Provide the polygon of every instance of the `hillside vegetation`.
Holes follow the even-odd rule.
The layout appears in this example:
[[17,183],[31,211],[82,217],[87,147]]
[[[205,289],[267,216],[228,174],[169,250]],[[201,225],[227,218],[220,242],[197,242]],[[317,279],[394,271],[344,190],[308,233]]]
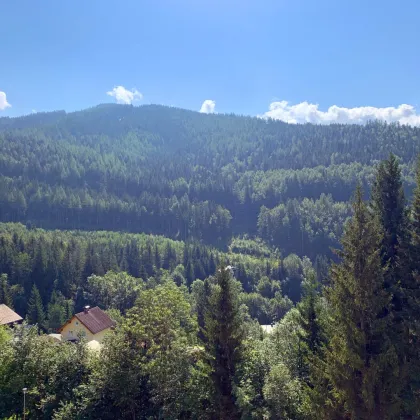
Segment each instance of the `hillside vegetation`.
[[[0,304],[6,304],[25,318],[23,326],[0,327],[0,418],[22,418],[22,388],[27,388],[25,417],[33,419],[76,420],[116,419],[293,420],[395,420],[420,418],[420,159],[420,128],[372,122],[366,125],[290,125],[275,121],[229,115],[206,115],[168,107],[104,105],[76,113],[54,112],[0,121]],[[76,343],[55,341],[49,336],[86,305],[98,305],[117,323],[97,351],[90,350],[83,337]]]
[[119,105],[103,105],[87,110],[68,114],[64,112],[42,113],[14,119],[0,118],[0,222],[22,222],[30,226],[59,229],[108,230],[161,234],[177,240],[195,239],[226,249],[232,237],[246,234],[259,237],[285,254],[293,253],[315,257],[316,253],[328,254],[330,245],[337,245],[344,220],[350,215],[348,201],[358,181],[367,187],[372,182],[374,166],[391,152],[400,158],[406,191],[410,196],[413,183],[413,162],[420,149],[420,128],[372,122],[366,126],[352,125],[289,125],[282,122],[230,115],[208,115],[180,109],[151,105],[138,107]]

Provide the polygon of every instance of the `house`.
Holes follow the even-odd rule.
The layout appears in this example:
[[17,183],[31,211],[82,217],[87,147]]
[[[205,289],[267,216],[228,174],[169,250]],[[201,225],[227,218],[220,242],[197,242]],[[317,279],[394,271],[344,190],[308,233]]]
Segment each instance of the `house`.
[[4,304],[0,304],[0,325],[11,325],[22,322],[23,318],[20,316],[6,305]]
[[85,338],[88,344],[92,342],[93,347],[97,347],[101,344],[106,333],[110,331],[115,326],[115,322],[103,311],[98,307],[91,308],[86,305],[82,312],[76,314],[59,329],[63,341],[78,341],[81,337]]

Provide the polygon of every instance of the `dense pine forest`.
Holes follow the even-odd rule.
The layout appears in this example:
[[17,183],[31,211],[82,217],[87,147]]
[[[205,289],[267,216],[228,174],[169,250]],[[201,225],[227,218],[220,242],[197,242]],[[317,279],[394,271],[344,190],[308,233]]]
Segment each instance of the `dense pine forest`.
[[[24,325],[0,329],[0,418],[22,418],[22,388],[28,388],[26,418],[35,419],[408,419],[420,418],[420,196],[420,128],[375,122],[364,125],[294,125],[266,119],[227,115],[210,115],[161,106],[102,105],[85,111],[41,113],[18,118],[0,118],[0,303],[4,303],[25,318]],[[88,349],[83,339],[78,344],[53,342],[48,337],[86,305],[101,307],[117,322],[98,354]],[[274,326],[268,334],[260,325]]]
[[179,240],[193,240],[227,249],[231,238],[244,235],[257,236],[286,255],[292,253],[314,257],[318,254],[329,254],[329,246],[336,246],[341,235],[343,222],[350,214],[349,200],[358,181],[367,189],[372,182],[375,164],[393,153],[401,159],[404,185],[407,195],[411,194],[414,181],[414,161],[420,150],[419,144],[420,128],[376,123],[365,125],[289,125],[282,122],[230,115],[207,115],[180,109],[155,106],[103,105],[85,111],[67,114],[63,112],[36,114],[25,117],[0,119],[0,142],[2,153],[0,157],[0,222],[24,222],[27,226],[53,229],[113,230],[157,234]]

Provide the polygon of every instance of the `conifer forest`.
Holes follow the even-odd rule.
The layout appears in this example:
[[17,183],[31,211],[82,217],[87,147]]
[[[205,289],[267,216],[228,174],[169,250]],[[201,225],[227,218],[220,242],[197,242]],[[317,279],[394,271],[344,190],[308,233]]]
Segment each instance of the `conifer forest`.
[[[172,107],[106,104],[74,113],[59,111],[0,119],[0,301],[23,318],[22,324],[0,327],[0,419],[109,420],[195,419],[214,420],[284,419],[289,420],[420,420],[420,127],[373,121],[364,124],[290,124],[270,119],[223,114],[205,114]],[[101,308],[115,323],[96,352],[82,336],[75,342],[54,340],[52,335],[87,306]]]

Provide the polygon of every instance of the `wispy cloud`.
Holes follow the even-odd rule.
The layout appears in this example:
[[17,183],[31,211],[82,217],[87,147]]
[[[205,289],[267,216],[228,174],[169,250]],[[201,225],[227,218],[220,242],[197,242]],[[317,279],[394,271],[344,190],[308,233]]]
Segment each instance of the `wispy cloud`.
[[215,111],[216,102],[213,100],[209,100],[209,99],[204,101],[200,109],[200,113],[205,113],[209,114],[210,113],[214,113]]
[[107,92],[107,96],[108,95],[115,98],[117,103],[122,104],[131,104],[134,102],[143,98],[143,96],[137,89],[133,89],[129,90],[122,86],[115,86],[112,90]]
[[0,111],[4,110],[9,107],[11,107],[11,103],[10,105],[7,101],[6,93],[2,91],[0,91]]
[[345,124],[349,123],[358,124],[363,124],[370,120],[379,120],[389,122],[398,122],[405,124],[416,126],[420,126],[420,115],[412,105],[403,104],[396,107],[387,107],[381,108],[366,106],[351,108],[340,107],[336,105],[329,107],[327,111],[321,111],[318,104],[312,104],[305,101],[295,105],[291,105],[286,101],[277,101],[271,103],[268,111],[259,117],[271,118],[291,123],[306,123],[323,124],[340,123]]

